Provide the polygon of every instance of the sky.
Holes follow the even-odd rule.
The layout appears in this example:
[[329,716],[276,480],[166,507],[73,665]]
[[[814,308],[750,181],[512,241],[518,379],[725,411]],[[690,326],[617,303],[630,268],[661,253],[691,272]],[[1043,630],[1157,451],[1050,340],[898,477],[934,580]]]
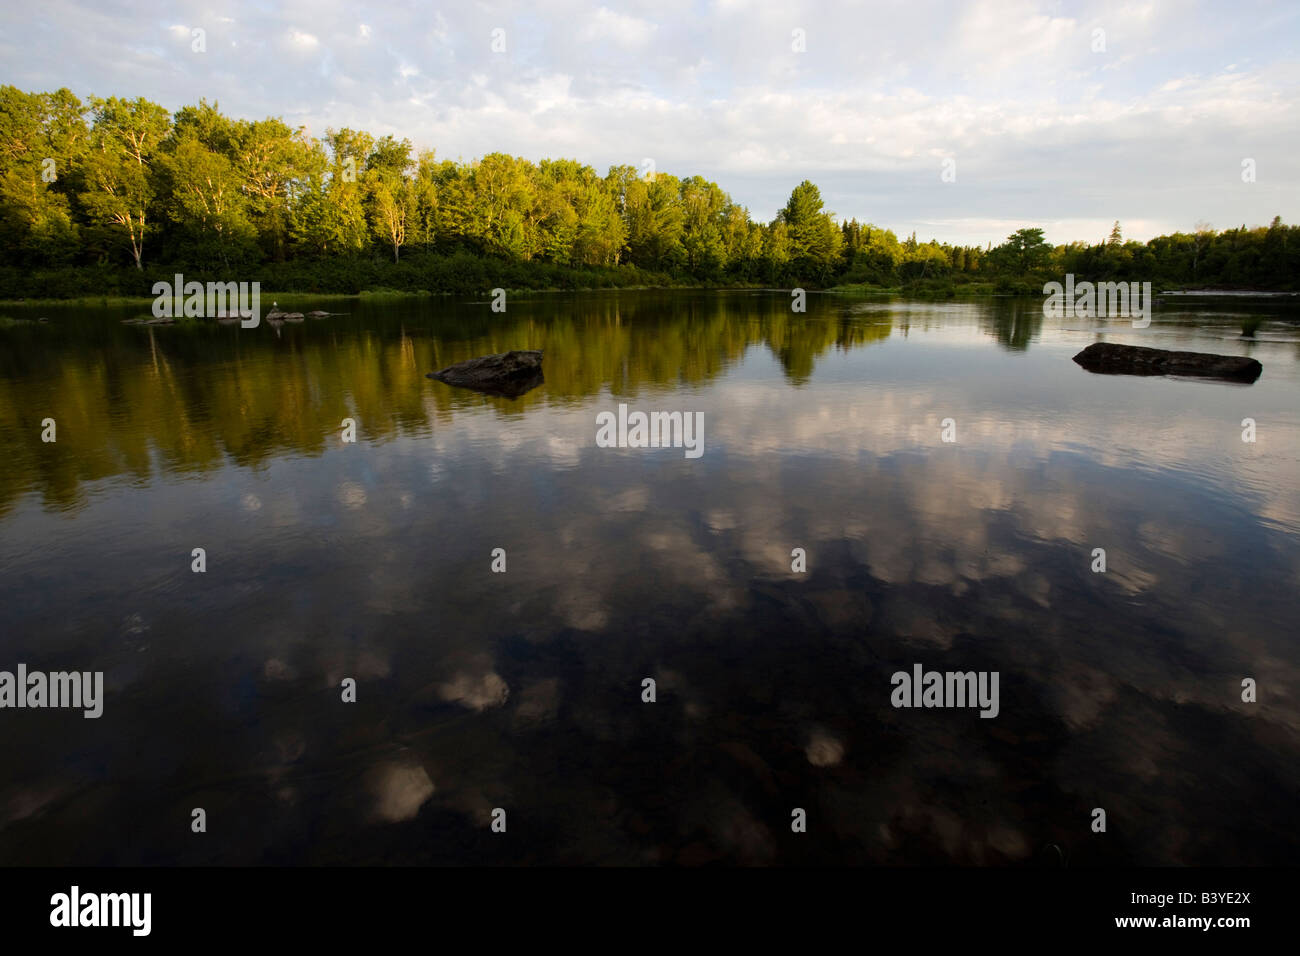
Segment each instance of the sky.
[[152,0],[41,0],[0,10],[0,81],[33,92],[67,87],[79,95],[144,96],[174,110],[204,98],[240,119],[278,116],[319,136],[328,128],[349,127],[406,138],[444,158],[469,160],[497,150],[532,159],[571,157],[603,171],[616,164],[714,180],[760,221],[770,221],[802,179],[818,184],[829,212],[952,243],[998,243],[1020,226],[1041,226],[1052,243],[1103,241],[1117,219],[1126,238],[1143,240],[1174,231],[1300,221],[1300,3],[1212,2],[925,2],[817,3],[783,0],[612,2],[403,2]]

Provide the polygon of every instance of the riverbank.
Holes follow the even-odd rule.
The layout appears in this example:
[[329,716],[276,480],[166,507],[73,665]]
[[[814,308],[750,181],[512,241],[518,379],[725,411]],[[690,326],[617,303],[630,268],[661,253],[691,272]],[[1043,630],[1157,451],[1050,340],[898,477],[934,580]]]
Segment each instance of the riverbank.
[[572,267],[543,262],[509,261],[465,253],[447,255],[415,254],[397,263],[369,258],[341,258],[324,261],[269,263],[246,269],[206,269],[180,264],[154,266],[141,271],[128,266],[95,267],[75,266],[31,270],[10,266],[0,267],[0,303],[12,305],[83,300],[99,303],[152,300],[155,282],[171,283],[179,272],[188,282],[259,282],[262,297],[380,294],[449,295],[482,294],[497,287],[512,291],[568,291],[610,289],[745,287],[756,283],[721,278],[697,279],[625,265],[609,267]]
[[[686,289],[787,289],[799,286],[811,292],[841,296],[897,295],[920,299],[979,298],[995,296],[1041,297],[1043,285],[1051,276],[970,280],[947,277],[910,280],[899,283],[842,283],[821,287],[812,282],[773,283],[754,280],[698,279],[644,270],[634,266],[574,268],[545,263],[508,262],[464,254],[449,256],[415,256],[398,264],[363,260],[333,260],[329,262],[272,264],[239,276],[239,281],[258,281],[262,301],[353,299],[359,297],[391,298],[484,295],[499,287],[511,295],[605,291],[636,291]],[[231,281],[231,275],[172,266],[141,271],[117,267],[74,267],[30,271],[0,266],[0,307],[75,305],[148,305],[156,296],[134,290],[151,290],[156,282],[172,284],[178,272],[188,281]],[[1300,294],[1286,290],[1181,286],[1176,283],[1156,283],[1157,295],[1291,298]]]
[[[950,279],[927,279],[891,285],[868,283],[851,283],[829,286],[823,292],[846,295],[865,295],[892,294],[923,298],[1001,296],[1043,297],[1043,284],[1060,280],[1060,276],[1045,274],[1034,278],[1000,278],[995,281],[957,281]],[[1300,297],[1300,292],[1287,290],[1229,287],[1208,288],[1201,285],[1182,285],[1171,282],[1153,281],[1156,295],[1175,297],[1275,298],[1286,299]],[[1109,281],[1104,279],[1089,281]]]

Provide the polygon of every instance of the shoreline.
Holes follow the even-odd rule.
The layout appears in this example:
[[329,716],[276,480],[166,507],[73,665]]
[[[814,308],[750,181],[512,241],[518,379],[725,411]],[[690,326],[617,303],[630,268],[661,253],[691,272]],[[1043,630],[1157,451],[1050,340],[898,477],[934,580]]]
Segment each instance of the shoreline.
[[[1020,291],[998,291],[995,282],[930,285],[910,288],[905,286],[839,285],[822,288],[808,287],[806,291],[811,294],[846,296],[892,295],[919,298],[1039,298],[1039,293]],[[684,284],[587,287],[504,288],[510,296],[665,291],[719,292],[742,291],[788,292],[798,286],[782,287],[759,283],[755,284],[697,285]],[[289,302],[372,299],[453,298],[492,294],[490,290],[467,291],[394,290],[380,288],[356,293],[277,291],[260,291],[261,298],[283,299]],[[0,299],[0,308],[49,307],[94,305],[98,307],[151,305],[157,296],[88,295],[58,298],[36,297],[17,299]],[[1156,295],[1175,297],[1273,298],[1300,298],[1300,292],[1287,290],[1249,289],[1161,289]]]

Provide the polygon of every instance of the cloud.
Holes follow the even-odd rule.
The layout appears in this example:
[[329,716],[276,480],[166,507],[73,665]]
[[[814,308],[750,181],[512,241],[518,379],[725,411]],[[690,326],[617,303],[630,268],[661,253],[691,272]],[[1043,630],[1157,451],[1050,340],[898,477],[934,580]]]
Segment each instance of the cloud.
[[612,11],[602,6],[596,12],[581,33],[583,39],[592,42],[607,40],[626,46],[640,46],[649,42],[657,29],[656,25],[646,20]]
[[505,703],[509,693],[507,683],[494,671],[476,675],[458,672],[452,681],[439,686],[438,693],[446,701],[460,704],[473,710],[480,711]]
[[367,776],[367,781],[373,801],[373,811],[376,817],[386,822],[395,823],[411,819],[417,815],[421,806],[433,795],[435,788],[425,769],[409,759],[387,762],[372,769]]

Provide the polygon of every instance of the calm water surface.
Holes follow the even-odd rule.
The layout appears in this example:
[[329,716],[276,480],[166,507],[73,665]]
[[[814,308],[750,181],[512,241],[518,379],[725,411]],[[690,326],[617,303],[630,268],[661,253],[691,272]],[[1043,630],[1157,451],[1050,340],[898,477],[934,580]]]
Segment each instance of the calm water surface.
[[[1040,302],[935,303],[811,296],[807,315],[790,315],[788,294],[686,292],[512,296],[504,316],[481,300],[300,300],[349,314],[277,328],[122,326],[140,308],[12,309],[0,336],[0,669],[103,670],[107,692],[100,720],[72,711],[0,710],[0,864],[459,863],[747,863],[1242,864],[1295,862],[1300,771],[1300,329],[1281,305],[1179,301],[1144,331],[1120,322],[1042,319]],[[1095,340],[1254,355],[1265,368],[1255,385],[1088,374],[1069,358]],[[1000,672],[1000,714],[892,708],[890,675],[919,663],[928,669]],[[704,454],[596,447],[596,415],[623,402],[635,409],[704,413]],[[467,357],[514,348],[545,348],[545,384],[514,401],[454,389],[424,374]],[[1254,343],[1239,339],[1243,311],[1264,319]],[[494,806],[508,811],[506,835],[487,829]],[[208,833],[190,833],[192,808],[207,810]],[[808,833],[790,833],[792,808],[807,810]],[[808,573],[791,573],[791,549],[807,549]],[[1258,703],[1241,702],[1242,678],[1258,681]],[[1092,808],[1107,810],[1107,833],[1090,832]],[[43,418],[57,420],[57,443],[39,441]],[[506,549],[507,573],[490,572],[492,549]],[[643,678],[657,680],[658,702],[641,702]],[[193,548],[206,548],[207,573],[191,572]],[[357,703],[339,699],[346,677],[358,681]],[[342,443],[340,423],[356,419],[357,443]],[[1105,548],[1108,572],[1092,573],[1093,548]],[[957,442],[939,440],[944,418],[954,419]],[[1246,417],[1257,421],[1257,442],[1241,441]]]

